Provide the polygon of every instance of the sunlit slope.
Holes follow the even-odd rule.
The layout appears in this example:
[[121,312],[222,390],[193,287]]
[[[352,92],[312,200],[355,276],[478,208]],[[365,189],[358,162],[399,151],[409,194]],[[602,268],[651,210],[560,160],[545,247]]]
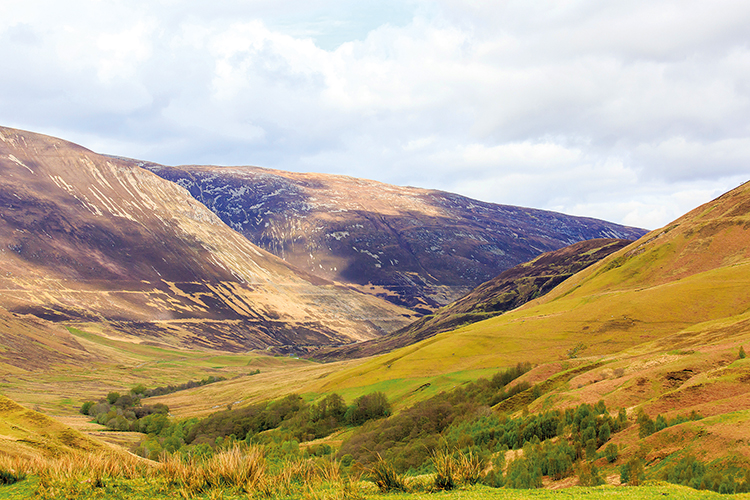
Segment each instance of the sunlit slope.
[[691,212],[664,228],[653,232],[604,260],[570,278],[546,296],[507,314],[456,330],[370,360],[364,364],[321,381],[318,386],[321,390],[338,390],[402,379],[406,385],[410,379],[432,377],[455,372],[502,367],[522,361],[542,363],[579,357],[610,354],[675,334],[705,322],[731,318],[750,310],[750,215],[750,185],[746,184]]
[[97,451],[105,449],[104,445],[53,419],[35,411],[26,409],[4,396],[0,395],[0,454],[27,457],[50,457],[65,454]]
[[561,249],[545,253],[530,261],[503,272],[496,277],[484,283],[460,299],[440,309],[433,314],[422,318],[406,327],[385,336],[359,343],[320,349],[308,356],[313,359],[327,361],[371,356],[386,353],[398,348],[411,345],[440,333],[503,314],[549,292],[572,275],[628,245],[632,241],[613,239],[595,239],[576,243]]

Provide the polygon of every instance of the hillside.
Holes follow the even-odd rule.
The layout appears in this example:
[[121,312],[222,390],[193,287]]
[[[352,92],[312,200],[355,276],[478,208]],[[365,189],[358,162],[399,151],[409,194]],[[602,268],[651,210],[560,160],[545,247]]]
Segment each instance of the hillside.
[[18,315],[26,314],[58,322],[106,325],[110,332],[152,342],[228,350],[277,348],[282,351],[302,349],[306,346],[366,340],[409,323],[414,313],[302,271],[248,242],[181,188],[127,161],[99,155],[79,146],[47,136],[0,127],[0,307]]
[[96,452],[105,450],[106,446],[55,420],[35,411],[27,409],[4,396],[0,395],[0,449],[5,456],[13,456],[29,458],[42,457],[50,458],[66,454],[75,454]]
[[424,317],[397,331],[376,339],[343,346],[325,347],[311,353],[307,356],[322,361],[354,358],[386,353],[397,348],[404,347],[447,331],[496,316],[519,307],[529,301],[546,294],[569,277],[631,243],[629,240],[597,239],[577,243],[561,249],[545,253],[529,262],[521,264],[484,283],[462,298],[430,315]]
[[638,239],[645,231],[589,218],[574,217],[553,212],[482,202],[446,192],[396,186],[344,176],[286,172],[253,167],[167,166],[144,164],[145,168],[181,185],[231,227],[245,235],[249,240],[297,267],[323,279],[355,285],[361,290],[427,314],[461,297],[481,283],[516,265],[530,260],[544,252],[558,249],[579,241],[600,238]]
[[327,381],[326,387],[369,385],[377,381],[411,377],[417,372],[423,379],[458,371],[487,369],[523,361],[545,363],[578,357],[610,355],[660,339],[683,339],[679,345],[689,344],[706,325],[716,321],[733,322],[750,307],[750,185],[746,184],[684,216],[664,228],[655,231],[568,279],[547,295],[508,313],[454,331],[443,333],[420,343],[376,358],[354,370],[347,371]]

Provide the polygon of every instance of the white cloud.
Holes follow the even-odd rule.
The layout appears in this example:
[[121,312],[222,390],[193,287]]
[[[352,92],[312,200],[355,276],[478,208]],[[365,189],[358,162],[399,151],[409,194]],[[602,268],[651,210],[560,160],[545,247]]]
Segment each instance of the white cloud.
[[158,1],[32,0],[0,4],[0,54],[7,69],[0,81],[0,123],[61,136],[99,151],[168,163],[252,164],[285,169],[344,173],[390,182],[448,190],[490,201],[553,209],[649,227],[660,225],[738,183],[747,172],[750,145],[750,3],[737,0],[633,0],[622,2],[515,0],[499,2],[436,0],[351,2],[342,0]]

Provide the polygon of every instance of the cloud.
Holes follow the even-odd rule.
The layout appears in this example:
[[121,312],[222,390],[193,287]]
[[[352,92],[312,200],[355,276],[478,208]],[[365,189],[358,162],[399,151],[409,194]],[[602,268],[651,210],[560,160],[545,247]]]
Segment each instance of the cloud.
[[383,181],[452,191],[490,201],[546,208],[649,227],[662,224],[738,183],[746,173],[750,152],[750,3],[726,0],[709,3],[699,0],[602,2],[418,0],[405,2],[387,1],[300,0],[111,2],[31,0],[0,5],[0,54],[7,69],[0,81],[0,124],[54,134],[99,151],[167,163],[251,164],[284,169],[344,173]]

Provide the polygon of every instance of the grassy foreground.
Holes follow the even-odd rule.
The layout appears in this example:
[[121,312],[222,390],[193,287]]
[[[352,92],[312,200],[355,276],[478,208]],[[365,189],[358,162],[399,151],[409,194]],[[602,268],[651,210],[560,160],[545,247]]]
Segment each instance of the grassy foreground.
[[242,499],[363,500],[372,499],[387,500],[496,499],[500,500],[577,498],[634,500],[665,497],[673,499],[750,499],[750,494],[723,495],[662,482],[651,481],[639,486],[571,487],[557,490],[492,488],[481,484],[462,483],[448,491],[437,489],[437,477],[433,474],[402,479],[397,488],[384,488],[384,484],[397,485],[375,468],[361,470],[353,474],[344,472],[337,461],[307,459],[278,462],[267,461],[260,447],[236,446],[205,459],[165,455],[160,462],[145,460],[132,455],[113,451],[93,454],[74,454],[51,458],[23,459],[19,457],[0,456],[0,499],[126,499],[131,500],[161,498],[212,499]]
[[[723,495],[708,491],[701,491],[677,485],[658,483],[635,487],[609,486],[587,487],[575,487],[557,490],[526,490],[498,489],[478,485],[451,491],[436,493],[391,493],[385,494],[374,491],[365,484],[358,485],[358,492],[345,492],[333,485],[327,485],[316,488],[301,488],[299,492],[267,496],[261,492],[243,492],[214,490],[201,494],[191,494],[168,486],[151,483],[142,479],[135,479],[122,482],[116,485],[96,489],[90,488],[63,496],[47,498],[94,499],[130,499],[134,500],[187,498],[200,499],[220,499],[229,500],[255,498],[321,500],[466,500],[514,500],[529,499],[550,500],[580,498],[591,500],[608,499],[627,500],[648,500],[656,498],[666,498],[674,500],[696,500],[713,499],[717,500],[748,499],[750,494]],[[0,499],[10,499],[46,498],[38,495],[39,478],[31,477],[25,481],[10,486],[0,486]]]

